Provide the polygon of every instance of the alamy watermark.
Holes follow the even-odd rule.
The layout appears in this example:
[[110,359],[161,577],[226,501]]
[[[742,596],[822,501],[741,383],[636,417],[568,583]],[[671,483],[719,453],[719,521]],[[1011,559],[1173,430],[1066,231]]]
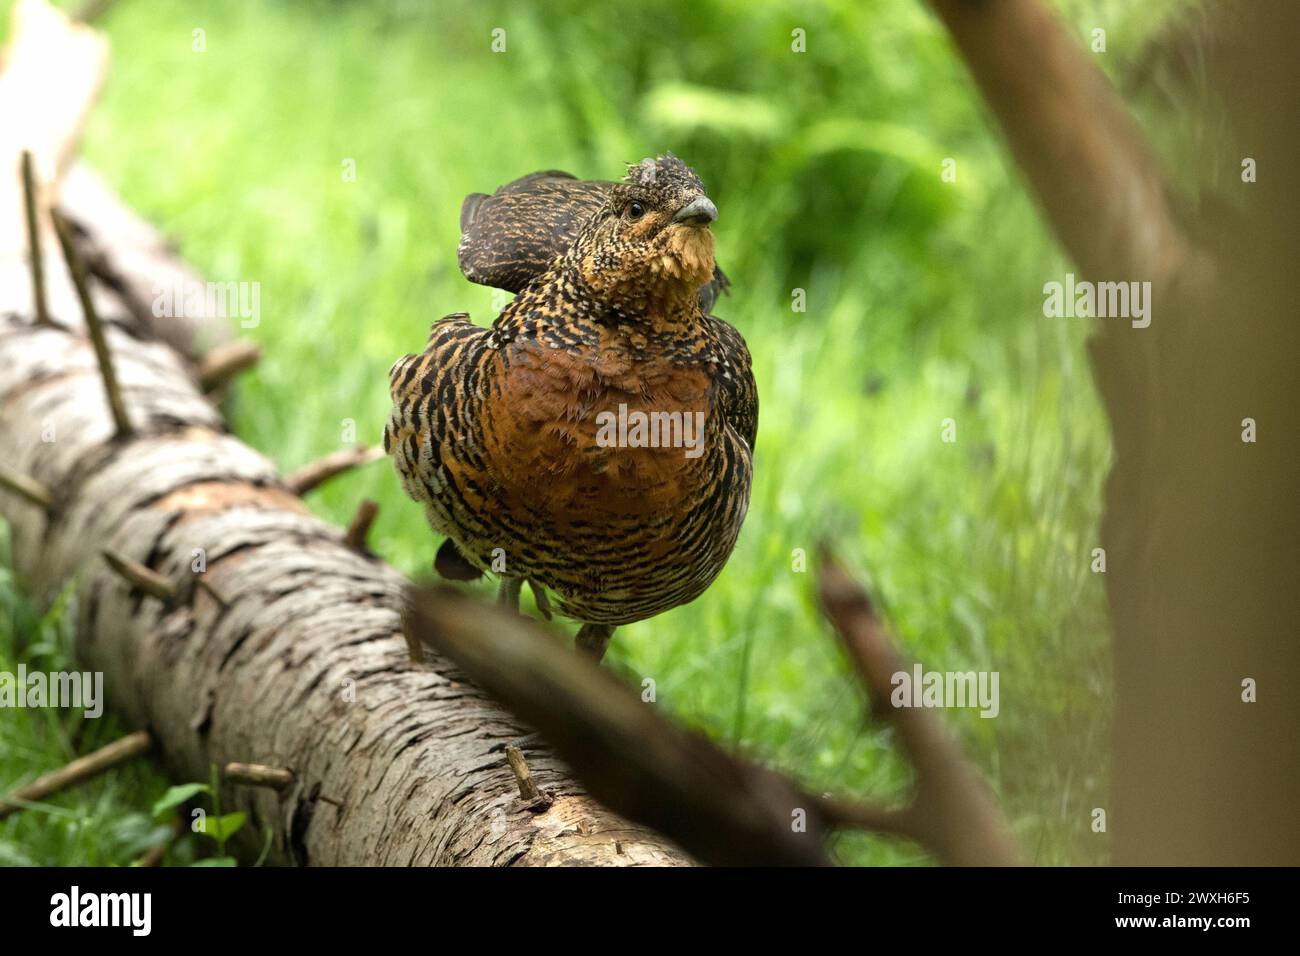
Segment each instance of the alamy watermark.
[[596,416],[597,430],[596,442],[599,447],[643,448],[683,448],[687,459],[698,458],[703,452],[705,429],[705,412],[673,412],[629,410],[626,403],[620,403],[617,412],[603,411]]
[[169,285],[154,284],[153,289],[152,313],[156,318],[165,316],[195,318],[208,316],[231,319],[238,318],[242,328],[254,328],[260,324],[260,282],[208,282],[179,280]]
[[152,894],[147,892],[98,893],[81,891],[78,885],[72,885],[68,893],[56,893],[51,898],[50,926],[63,928],[92,927],[114,927],[129,928],[135,937],[150,936]]
[[901,671],[892,674],[891,683],[894,688],[890,696],[890,703],[897,708],[980,708],[980,718],[995,718],[1000,711],[999,692],[1000,672],[953,672],[925,671],[918,662],[911,672]]
[[1133,328],[1147,328],[1151,322],[1151,281],[1107,282],[1076,281],[1074,273],[1067,273],[1064,283],[1053,281],[1046,283],[1043,288],[1044,297],[1043,315],[1050,318],[1072,317],[1089,318],[1129,318]]
[[16,673],[0,670],[0,708],[56,708],[81,709],[86,718],[97,719],[103,714],[103,672],[28,672],[25,664],[20,664]]

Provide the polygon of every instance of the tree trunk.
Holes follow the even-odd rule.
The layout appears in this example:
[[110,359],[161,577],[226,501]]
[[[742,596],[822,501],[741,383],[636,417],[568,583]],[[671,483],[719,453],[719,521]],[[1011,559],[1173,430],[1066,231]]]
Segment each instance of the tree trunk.
[[1300,16],[1292,0],[1216,5],[1176,26],[1192,39],[1181,52],[1164,41],[1143,60],[1184,54],[1213,100],[1211,106],[1182,89],[1176,102],[1183,111],[1198,107],[1208,130],[1206,156],[1178,157],[1202,181],[1191,198],[1176,190],[1118,96],[1072,35],[1040,0],[930,0],[970,67],[1054,230],[1087,280],[1151,282],[1149,328],[1107,318],[1092,343],[1092,369],[1114,433],[1115,462],[1107,484],[1101,534],[1114,639],[1116,697],[1112,806],[1108,809],[1116,863],[1124,865],[1294,865],[1300,861],[1300,823],[1294,800],[1300,785],[1300,697],[1291,690],[1300,668],[1299,618],[1300,448],[1295,441],[1300,327],[1295,320],[1294,276],[1300,243],[1293,161],[1300,139],[1293,118],[1300,107],[1294,51]]

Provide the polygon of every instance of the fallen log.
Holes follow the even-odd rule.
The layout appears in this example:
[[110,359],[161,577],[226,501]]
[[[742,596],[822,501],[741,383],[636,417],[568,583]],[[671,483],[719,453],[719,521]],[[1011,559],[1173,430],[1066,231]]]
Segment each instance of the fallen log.
[[[527,762],[534,780],[555,799],[543,810],[522,806],[505,748],[528,731],[437,657],[411,665],[401,629],[403,578],[395,570],[346,546],[342,531],[312,516],[267,459],[229,435],[217,411],[200,391],[195,364],[172,346],[201,348],[204,337],[190,317],[153,330],[127,290],[90,267],[90,290],[130,431],[118,429],[65,265],[46,258],[47,306],[54,324],[36,325],[30,277],[21,270],[24,226],[20,211],[0,230],[0,461],[52,500],[0,486],[0,515],[10,526],[17,573],[34,596],[50,596],[75,581],[77,649],[82,667],[104,672],[110,705],[131,724],[148,730],[157,755],[178,780],[207,780],[212,764],[253,763],[292,769],[293,782],[282,789],[223,785],[222,805],[250,814],[232,849],[253,857],[270,832],[272,862],[333,865],[678,865],[689,861],[668,841],[601,808],[584,794],[546,750],[530,743]],[[64,210],[112,271],[113,246],[98,228],[97,207],[81,208],[65,193]],[[149,274],[139,258],[151,249],[161,276],[183,272],[160,241],[137,241],[132,246],[133,276]],[[19,4],[59,46],[58,30],[36,0]],[[36,156],[38,171],[58,168],[48,153]],[[0,192],[19,196],[16,175]],[[45,136],[65,150],[68,137]]]

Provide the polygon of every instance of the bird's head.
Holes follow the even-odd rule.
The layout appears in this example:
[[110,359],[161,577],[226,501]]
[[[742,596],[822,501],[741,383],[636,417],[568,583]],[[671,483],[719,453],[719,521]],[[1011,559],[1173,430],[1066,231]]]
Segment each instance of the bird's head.
[[714,277],[714,237],[708,226],[717,218],[717,210],[695,171],[670,154],[629,165],[626,179],[612,186],[604,205],[588,222],[572,250],[584,281],[600,297],[625,308],[646,305],[694,302],[700,288]]

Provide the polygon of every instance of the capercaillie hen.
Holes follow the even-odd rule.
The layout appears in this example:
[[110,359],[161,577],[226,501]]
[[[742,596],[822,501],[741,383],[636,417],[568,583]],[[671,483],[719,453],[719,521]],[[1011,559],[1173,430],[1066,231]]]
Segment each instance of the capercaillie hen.
[[535,173],[502,187],[493,195],[471,194],[462,207],[459,261],[468,279],[519,293],[489,328],[475,326],[463,312],[435,321],[425,352],[400,359],[389,374],[393,407],[384,438],[407,493],[424,506],[431,528],[447,536],[434,565],[444,576],[469,578],[491,569],[501,574],[503,600],[516,604],[521,583],[528,580],[545,612],[547,588],[557,595],[560,612],[581,622],[576,645],[600,660],[614,629],[695,599],[714,581],[735,545],[749,502],[758,400],[748,350],[738,330],[708,313],[727,280],[715,266],[711,223],[718,214],[695,171],[671,154],[631,165],[623,182],[580,181],[560,172]]

